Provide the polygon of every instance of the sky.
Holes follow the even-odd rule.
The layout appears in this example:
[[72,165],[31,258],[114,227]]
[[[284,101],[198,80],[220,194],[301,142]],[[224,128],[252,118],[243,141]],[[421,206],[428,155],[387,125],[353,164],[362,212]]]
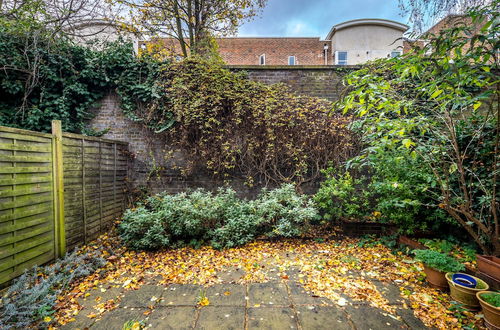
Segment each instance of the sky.
[[398,5],[398,0],[268,0],[267,5],[259,16],[255,17],[252,21],[244,23],[239,29],[238,36],[245,37],[257,36],[262,37],[276,36],[283,37],[296,37],[296,36],[325,38],[332,26],[345,21],[353,19],[366,18],[381,18],[393,20],[407,24],[407,18],[401,16],[401,11]]

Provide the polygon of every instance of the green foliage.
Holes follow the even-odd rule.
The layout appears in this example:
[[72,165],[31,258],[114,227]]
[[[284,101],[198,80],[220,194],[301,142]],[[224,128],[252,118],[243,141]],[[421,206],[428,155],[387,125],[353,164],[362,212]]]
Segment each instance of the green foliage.
[[210,242],[215,248],[226,248],[238,246],[246,243],[261,235],[273,237],[292,237],[300,235],[309,221],[316,216],[316,210],[306,196],[297,195],[292,185],[283,185],[282,187],[269,191],[263,191],[256,200],[249,201],[238,198],[233,189],[219,189],[216,194],[199,189],[189,193],[181,193],[174,195],[161,194],[150,198],[136,208],[127,210],[119,227],[121,236],[124,242],[133,249],[142,249],[153,250],[165,247],[177,247],[187,245],[199,245],[204,242]]
[[373,197],[371,191],[365,188],[368,184],[367,180],[354,178],[349,172],[340,172],[331,167],[322,172],[326,175],[326,180],[322,182],[319,190],[314,196],[314,200],[323,213],[326,220],[336,219],[349,220],[356,220],[369,219],[374,206],[371,200]]
[[443,272],[459,272],[465,270],[464,265],[459,262],[454,258],[445,254],[432,250],[413,250],[416,259],[422,262],[429,267],[437,270]]
[[[104,265],[106,262],[98,253],[88,253],[82,254],[75,251],[52,265],[44,267],[35,267],[27,271],[15,281],[2,298],[2,303],[0,306],[0,329],[18,329],[27,328],[34,323],[39,321],[54,314],[58,295],[77,279],[88,275]],[[44,323],[41,327],[46,327],[48,323]]]
[[[394,215],[398,222],[409,223],[422,209],[422,205],[438,206],[449,214],[454,221],[465,229],[483,251],[495,254],[500,253],[499,222],[500,213],[498,194],[500,154],[498,143],[500,135],[498,80],[498,34],[500,29],[498,7],[499,1],[495,0],[490,5],[471,11],[464,24],[455,26],[436,36],[428,36],[429,42],[424,46],[395,59],[376,61],[349,75],[346,80],[350,87],[349,92],[338,106],[357,118],[352,127],[363,139],[365,148],[352,163],[372,167],[375,174],[381,171],[384,177],[390,178],[392,171],[412,185],[398,185],[396,193],[403,198],[393,198],[385,205],[387,210],[394,206],[408,210],[408,217],[403,213]],[[387,153],[404,159],[403,167],[397,164],[391,164],[390,159],[385,157]],[[391,186],[383,182],[380,190],[382,194],[391,192]],[[437,214],[431,210],[431,217]]]
[[438,208],[432,197],[438,193],[435,191],[436,183],[432,174],[427,168],[422,165],[418,158],[414,158],[395,151],[387,151],[370,154],[361,162],[350,161],[348,170],[335,170],[331,168],[325,171],[326,178],[314,198],[327,220],[333,219],[379,221],[397,224],[402,232],[412,233],[418,230],[437,230],[442,226],[450,223],[450,219],[443,210]]
[[[189,58],[164,68],[161,78],[162,93],[163,97],[144,112],[136,115],[158,132],[165,132],[164,137],[169,145],[184,150],[189,165],[182,169],[186,173],[191,173],[198,167],[206,167],[215,175],[225,179],[237,172],[246,176],[248,184],[252,185],[255,181],[280,183],[285,182],[304,183],[319,177],[321,169],[331,162],[338,164],[352,154],[357,141],[347,127],[350,119],[339,114],[329,114],[330,104],[325,100],[291,94],[284,85],[267,85],[251,81],[242,73],[233,73],[225,69],[218,63],[197,58]],[[168,130],[172,125],[172,114],[176,122],[172,129]]]
[[14,22],[6,20],[0,20],[0,100],[0,125],[9,126],[45,132],[50,131],[52,119],[62,120],[63,131],[97,135],[105,132],[92,132],[86,128],[86,123],[92,116],[90,109],[95,106],[100,99],[115,88],[122,100],[122,107],[126,114],[131,114],[143,104],[158,98],[155,82],[162,63],[145,56],[140,58],[135,55],[131,44],[121,41],[105,44],[99,49],[77,45],[62,36],[55,38],[53,32],[35,24],[23,26],[23,22]]
[[485,293],[481,294],[481,298],[486,302],[498,308],[499,306],[500,308],[500,293],[496,292],[487,292],[489,293]]

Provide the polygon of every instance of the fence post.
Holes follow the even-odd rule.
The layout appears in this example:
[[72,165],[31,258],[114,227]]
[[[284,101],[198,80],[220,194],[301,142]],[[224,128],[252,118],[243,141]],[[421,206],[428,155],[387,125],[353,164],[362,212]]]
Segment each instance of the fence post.
[[61,121],[59,120],[52,120],[52,133],[54,137],[53,141],[54,167],[55,196],[54,200],[55,218],[55,223],[56,249],[58,257],[63,256],[66,252],[66,245],[64,213],[64,193],[63,170],[62,132]]

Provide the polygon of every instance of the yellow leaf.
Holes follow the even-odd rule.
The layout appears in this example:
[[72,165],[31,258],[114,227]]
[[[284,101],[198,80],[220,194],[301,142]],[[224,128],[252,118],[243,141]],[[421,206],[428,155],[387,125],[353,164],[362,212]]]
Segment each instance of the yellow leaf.
[[208,306],[210,303],[209,299],[207,297],[203,297],[199,302],[199,305],[202,306]]
[[51,322],[52,320],[52,318],[48,316],[44,317],[43,321],[47,323]]

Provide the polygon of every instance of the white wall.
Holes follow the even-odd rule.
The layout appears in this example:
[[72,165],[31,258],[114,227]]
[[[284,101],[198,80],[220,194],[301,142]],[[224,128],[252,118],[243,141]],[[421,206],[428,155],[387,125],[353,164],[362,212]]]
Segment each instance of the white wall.
[[356,25],[358,26],[347,27],[335,32],[332,38],[332,44],[333,56],[336,51],[347,51],[347,65],[353,65],[360,64],[370,60],[390,57],[391,51],[398,50],[402,51],[403,48],[402,31],[391,27],[375,25]]

